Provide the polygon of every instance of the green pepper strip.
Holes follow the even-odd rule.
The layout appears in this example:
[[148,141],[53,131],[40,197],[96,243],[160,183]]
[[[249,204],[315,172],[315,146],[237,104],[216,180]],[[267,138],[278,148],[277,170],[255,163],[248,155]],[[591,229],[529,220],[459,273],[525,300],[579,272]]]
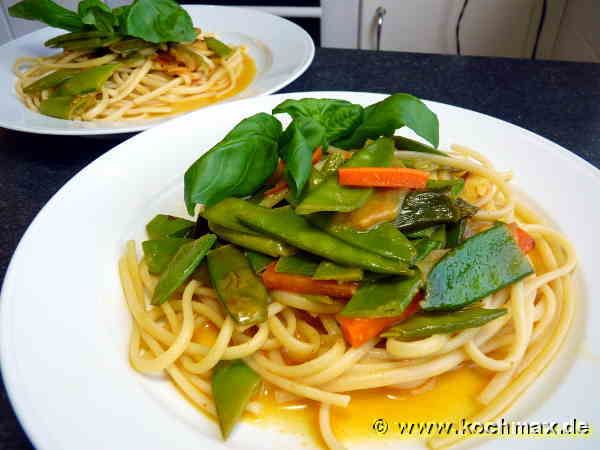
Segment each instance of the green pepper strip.
[[422,306],[424,310],[435,311],[443,311],[459,309],[491,294],[525,277],[533,272],[531,265],[520,249],[511,231],[506,224],[499,223],[493,227],[471,237],[449,252],[436,264],[428,275],[427,286],[427,295]]
[[366,317],[370,318],[399,316],[411,302],[423,284],[420,274],[408,278],[402,277],[393,277],[373,282],[362,284],[340,313],[344,317]]
[[385,331],[381,336],[396,338],[403,340],[412,340],[425,338],[437,334],[448,334],[470,328],[479,327],[507,313],[507,309],[489,309],[473,307],[462,310],[444,313],[418,313],[407,320]]
[[149,237],[152,240],[170,237],[178,237],[183,238],[192,237],[191,235],[195,225],[193,221],[170,215],[162,214],[157,214],[146,226],[146,230]]
[[266,289],[254,272],[244,254],[231,245],[225,245],[209,252],[207,257],[208,267],[212,283],[220,300],[230,315],[237,324],[245,326],[257,324],[266,320],[267,314],[268,295]]
[[224,439],[228,437],[235,424],[239,421],[247,405],[251,398],[259,389],[261,382],[261,377],[249,367],[248,367],[243,360],[220,361],[215,367],[212,376],[212,393],[214,400],[221,432]]
[[[373,188],[358,188],[342,186],[338,183],[337,173],[330,175],[320,184],[306,195],[296,208],[296,213],[302,215],[310,214],[323,211],[332,211],[349,212],[357,209],[364,205],[373,192]],[[352,158],[343,164],[343,168],[356,167],[385,167],[389,166],[393,156],[394,149],[392,140],[388,138],[380,138],[375,142],[356,152]]]
[[199,265],[217,239],[215,235],[209,234],[181,246],[169,263],[167,267],[160,277],[155,289],[151,303],[154,305],[159,305],[163,303],[183,284]]
[[267,209],[247,202],[245,209],[238,212],[238,218],[245,224],[261,232],[266,233],[291,245],[334,262],[344,265],[360,267],[374,272],[394,274],[413,274],[407,264],[401,261],[396,261],[352,246],[314,227],[304,218],[295,214],[289,206],[275,209]]
[[347,281],[358,281],[363,279],[364,274],[362,269],[354,267],[341,266],[328,261],[322,261],[315,270],[312,276],[314,280],[334,280],[342,282]]
[[232,49],[221,41],[217,39],[212,37],[204,38],[204,41],[209,49],[214,52],[221,57],[226,57],[230,55],[233,51]]
[[310,222],[329,234],[337,238],[354,246],[380,255],[389,258],[410,263],[415,259],[416,252],[410,241],[397,229],[390,223],[384,223],[368,231],[363,231],[357,230],[347,225],[335,224],[333,220],[333,215],[327,214],[315,214],[306,217]]
[[120,64],[118,62],[109,64],[93,67],[80,72],[64,82],[60,84],[54,94],[56,97],[60,96],[79,95],[87,93],[99,91],[107,80],[109,79]]
[[209,222],[209,229],[223,239],[229,242],[247,249],[252,250],[275,257],[281,256],[290,255],[297,251],[293,248],[283,243],[265,236],[244,233],[228,229],[228,228]]
[[80,70],[74,69],[60,69],[30,84],[23,89],[24,93],[30,94],[42,91],[48,89],[52,88],[69,79],[76,73],[80,72]]
[[160,274],[165,270],[169,263],[181,246],[191,241],[191,239],[181,238],[164,238],[160,239],[153,239],[142,242],[142,247],[144,254],[145,260],[148,266],[149,272],[153,274]]

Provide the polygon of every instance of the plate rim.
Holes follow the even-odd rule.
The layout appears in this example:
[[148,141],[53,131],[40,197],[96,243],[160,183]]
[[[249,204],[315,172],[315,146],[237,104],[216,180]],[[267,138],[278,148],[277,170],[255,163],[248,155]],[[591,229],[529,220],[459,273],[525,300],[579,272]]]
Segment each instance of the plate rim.
[[[239,99],[225,99],[225,102],[216,102],[198,109],[206,109],[235,101],[240,101],[273,94],[287,86],[304,74],[313,62],[316,49],[314,41],[307,31],[298,25],[286,18],[261,10],[236,6],[204,4],[181,4],[185,9],[222,9],[235,10],[239,12],[250,12],[259,16],[268,17],[292,27],[302,35],[303,40],[309,47],[307,57],[288,78],[274,85],[265,91],[252,97]],[[124,135],[141,132],[182,116],[192,113],[197,109],[157,119],[127,127],[110,129],[62,128],[58,129],[34,128],[12,124],[0,118],[0,127],[10,130],[33,134],[63,136],[105,136]],[[0,50],[10,47],[16,43],[27,42],[35,33],[42,33],[55,28],[47,26],[33,31],[0,45]]]
[[[115,146],[82,168],[58,189],[37,213],[21,237],[8,265],[0,290],[0,371],[11,406],[20,424],[31,443],[37,448],[53,448],[51,435],[38,423],[34,425],[32,418],[38,416],[37,409],[32,402],[28,402],[28,393],[19,388],[17,363],[9,360],[10,356],[11,326],[6,322],[10,317],[7,312],[16,299],[11,301],[7,294],[16,281],[17,273],[17,266],[23,264],[21,253],[26,242],[31,239],[40,222],[59,200],[75,187],[79,179],[85,176],[94,166],[115,156],[122,146],[131,145],[130,141],[138,140],[141,133]],[[428,104],[454,108],[464,113],[479,115],[489,120],[514,128],[527,137],[540,141],[545,145],[552,147],[561,158],[573,161],[578,169],[600,186],[600,169],[596,167],[577,154],[556,143],[551,140],[503,119],[473,110],[435,101],[423,100]],[[298,91],[271,95],[268,97],[283,99],[301,96],[312,96],[316,97],[366,95],[388,95],[379,92],[338,91]],[[171,120],[161,123],[143,133],[160,133],[163,126],[167,128],[173,126],[171,122],[185,120],[182,115]],[[238,100],[234,103],[250,103],[259,100],[262,96]],[[203,114],[204,108],[185,114]],[[229,103],[215,105],[215,107],[228,107]]]

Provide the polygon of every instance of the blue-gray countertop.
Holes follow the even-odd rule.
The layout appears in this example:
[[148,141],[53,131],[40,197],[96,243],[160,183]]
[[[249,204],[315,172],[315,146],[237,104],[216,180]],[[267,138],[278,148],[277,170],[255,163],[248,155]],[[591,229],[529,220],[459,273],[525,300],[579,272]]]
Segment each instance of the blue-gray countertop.
[[[349,50],[318,49],[313,63],[306,73],[281,92],[329,90],[346,90],[372,92],[408,92],[422,98],[455,105],[491,115],[528,129],[560,144],[600,168],[600,64],[549,62],[493,58],[466,57]],[[82,168],[118,143],[120,139],[94,139],[33,135],[0,129],[0,281],[3,278],[11,256],[26,228],[40,209],[59,188]],[[0,388],[0,449],[28,449],[32,446],[17,422],[2,385]]]

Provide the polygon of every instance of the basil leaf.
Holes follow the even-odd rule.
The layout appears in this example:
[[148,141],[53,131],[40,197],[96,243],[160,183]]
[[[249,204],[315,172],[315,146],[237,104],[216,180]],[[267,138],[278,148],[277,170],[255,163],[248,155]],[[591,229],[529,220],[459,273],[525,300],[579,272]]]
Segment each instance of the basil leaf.
[[114,30],[114,26],[118,23],[117,19],[113,14],[111,8],[100,0],[82,0],[78,6],[78,14],[82,22],[88,25],[96,26],[94,27],[100,31],[112,32]]
[[75,12],[69,10],[57,4],[50,0],[24,0],[8,8],[9,14],[14,17],[31,20],[38,20],[50,26],[70,31],[80,31],[86,28],[86,26]]
[[126,21],[131,5],[124,5],[112,9],[112,13],[117,20],[117,25],[118,29],[121,33],[125,34],[126,26]]
[[345,100],[304,98],[299,100],[286,100],[273,109],[273,114],[286,113],[290,115],[293,119],[304,118],[312,118],[318,122],[324,127],[328,142],[340,139],[349,134],[361,123],[363,114],[363,108],[359,105],[353,104]]
[[398,93],[392,95],[381,101],[370,106],[365,109],[362,123],[348,137],[335,142],[334,145],[341,148],[362,148],[367,139],[376,139],[381,136],[392,136],[397,129],[406,126],[428,141],[436,148],[439,143],[439,123],[436,115],[419,99],[409,94]]
[[125,17],[125,32],[127,35],[137,37],[153,43],[170,42],[182,42],[195,40],[197,34],[193,26],[192,19],[186,11],[173,0],[135,0],[130,6]]
[[325,129],[321,124],[314,119],[309,117],[299,117],[290,124],[281,137],[280,142],[279,154],[285,163],[285,173],[294,198],[297,198],[302,192],[311,172],[312,166],[312,151],[318,147],[326,145]]
[[258,189],[275,170],[278,160],[278,142],[281,135],[281,124],[277,119],[267,113],[259,113],[241,121],[217,144],[190,166],[184,176],[184,198],[189,213],[193,214],[195,204],[212,205],[227,197],[242,197],[251,194]]

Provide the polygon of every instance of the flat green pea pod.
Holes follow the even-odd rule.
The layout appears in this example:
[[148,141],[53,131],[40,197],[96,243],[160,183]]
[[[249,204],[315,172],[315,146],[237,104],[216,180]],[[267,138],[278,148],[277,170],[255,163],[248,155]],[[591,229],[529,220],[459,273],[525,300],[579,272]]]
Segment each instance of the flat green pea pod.
[[207,208],[202,212],[202,216],[210,222],[232,230],[249,234],[260,235],[256,231],[242,223],[238,218],[238,212],[245,209],[248,202],[241,199],[231,197],[223,200]]
[[52,88],[71,78],[74,75],[81,71],[77,69],[59,69],[30,84],[24,88],[23,87],[23,92],[27,94],[31,94],[39,92],[48,89]]
[[462,219],[456,223],[447,225],[447,247],[452,248],[456,247],[464,241],[464,236],[466,229],[467,219]]
[[119,66],[119,63],[112,63],[86,69],[80,72],[58,86],[53,95],[58,96],[66,96],[79,95],[94,92],[98,92]]
[[[308,193],[296,207],[296,213],[303,215],[324,211],[330,211],[349,212],[357,209],[364,205],[373,192],[373,188],[358,188],[342,186],[338,183],[337,172],[329,176],[313,190]],[[393,141],[388,138],[380,138],[375,142],[356,152],[352,158],[343,164],[343,168],[358,167],[389,167],[394,151]]]
[[223,239],[229,242],[244,248],[266,254],[274,257],[290,255],[296,252],[296,249],[276,240],[266,236],[245,233],[232,230],[209,222],[209,229]]
[[533,270],[528,260],[520,249],[511,231],[506,224],[499,223],[493,227],[469,238],[446,254],[433,268],[427,277],[427,293],[421,308],[428,311],[445,311],[459,309],[491,294],[531,274]]
[[59,48],[66,42],[99,38],[108,38],[114,36],[114,33],[109,32],[105,31],[85,31],[81,32],[73,32],[59,35],[46,41],[44,44],[46,47]]
[[309,256],[304,254],[280,257],[275,266],[275,271],[277,272],[294,274],[312,277],[319,266],[319,262]]
[[109,46],[110,50],[123,56],[128,56],[133,54],[141,50],[156,48],[156,45],[138,38],[134,38],[130,39],[125,39],[115,43]]
[[242,359],[221,361],[217,364],[213,370],[212,377],[212,393],[214,400],[220,428],[223,438],[227,439],[236,423],[238,422],[251,398],[258,392],[262,380],[260,376],[249,367],[246,364]]
[[266,289],[254,272],[247,259],[241,251],[231,245],[226,245],[217,248],[208,253],[207,261],[212,284],[221,302],[229,314],[236,323],[243,326],[256,324],[266,321],[267,315],[268,295]]
[[339,314],[346,317],[366,317],[371,318],[399,316],[411,302],[423,284],[420,274],[410,277],[392,277],[376,281],[362,284],[360,287]]
[[315,280],[333,280],[342,282],[347,281],[358,281],[363,279],[364,274],[362,268],[342,266],[336,264],[328,261],[322,261],[315,270],[312,276]]
[[212,234],[208,234],[198,239],[182,245],[173,257],[160,277],[155,289],[151,302],[154,305],[159,305],[165,302],[190,276],[200,264],[210,249],[216,241],[217,237]]
[[144,254],[144,258],[148,266],[149,272],[153,274],[159,274],[164,271],[181,246],[191,241],[191,239],[181,238],[162,238],[160,239],[153,239],[142,242],[142,247]]
[[459,198],[454,199],[449,195],[439,192],[427,191],[423,192],[415,191],[408,194],[405,198],[399,213],[394,221],[394,225],[402,231],[412,231],[438,224],[447,223],[454,223],[460,220],[474,215],[478,210],[478,208]]
[[73,40],[65,42],[60,45],[64,50],[88,50],[104,48],[114,44],[120,41],[122,37],[115,35],[103,38],[96,38],[77,40]]
[[204,39],[204,41],[209,49],[214,52],[221,57],[226,57],[230,55],[233,51],[232,49],[221,41],[213,37],[208,37]]
[[416,255],[416,251],[410,241],[396,228],[390,223],[384,223],[366,231],[360,231],[346,225],[336,223],[333,215],[323,213],[306,216],[310,222],[329,234],[356,247],[375,253],[388,258],[406,262],[410,264],[414,259]]
[[246,251],[245,255],[255,273],[258,274],[264,271],[270,263],[271,264],[275,259],[271,257],[258,252],[250,251]]
[[434,154],[444,156],[448,156],[446,153],[433,147],[411,139],[401,136],[393,136],[393,138],[396,149],[400,150],[411,151],[426,153]]
[[440,226],[431,227],[433,230],[429,237],[424,237],[413,242],[417,253],[415,260],[415,263],[420,263],[428,258],[429,254],[433,251],[443,249],[446,247],[447,239],[445,225],[438,225]]
[[407,264],[401,261],[396,261],[382,256],[350,245],[328,234],[313,226],[304,218],[296,214],[289,206],[273,209],[267,209],[247,202],[245,209],[238,212],[238,218],[245,224],[259,231],[275,237],[295,247],[337,263],[343,265],[359,267],[373,272],[391,274],[412,274],[412,271]]
[[319,169],[313,169],[309,178],[309,182],[307,187],[307,191],[311,191],[324,181],[330,176],[335,174],[340,167],[344,164],[345,160],[343,154],[338,152],[334,152],[329,154]]
[[393,327],[382,333],[382,337],[397,338],[401,340],[412,340],[425,338],[437,334],[447,334],[457,332],[466,329],[479,327],[506,314],[507,310],[503,308],[497,309],[488,309],[477,307],[470,307],[460,310],[451,312],[429,313],[418,313],[405,321]]
[[40,113],[44,115],[61,119],[71,120],[79,116],[88,109],[93,106],[96,100],[95,100],[94,96],[60,96],[56,97],[51,97],[41,102],[39,106]]
[[148,235],[151,240],[172,237],[186,238],[191,236],[194,229],[195,223],[186,219],[170,215],[162,214],[157,214],[146,226],[146,230]]
[[464,187],[465,183],[464,179],[460,178],[448,180],[431,180],[431,179],[427,181],[427,188],[434,191],[443,192],[447,192],[451,198],[455,199],[462,191]]

